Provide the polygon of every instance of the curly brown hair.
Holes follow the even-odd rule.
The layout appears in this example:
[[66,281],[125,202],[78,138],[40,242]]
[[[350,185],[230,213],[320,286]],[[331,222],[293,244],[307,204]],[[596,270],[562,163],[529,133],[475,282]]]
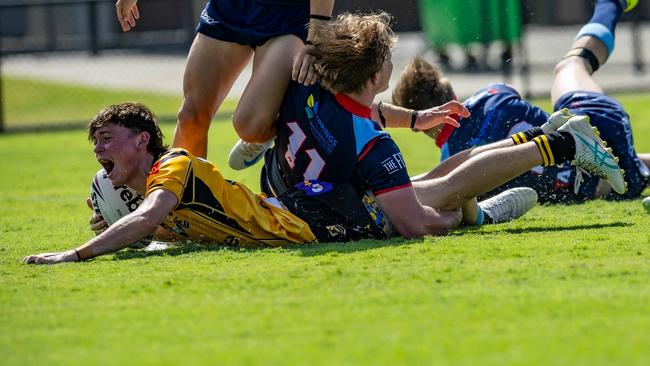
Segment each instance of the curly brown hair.
[[419,57],[415,57],[408,65],[401,74],[399,79],[393,91],[392,98],[393,103],[399,106],[412,109],[419,110],[425,109],[441,105],[455,99],[455,95],[450,83],[443,75],[439,69]]
[[391,50],[397,38],[389,25],[392,18],[386,11],[367,15],[346,13],[341,14],[331,22],[318,26],[314,46],[309,52],[316,58],[314,66],[324,86],[335,92],[351,93],[360,92],[368,81],[380,70],[385,61],[391,57]]
[[163,143],[164,137],[159,127],[154,113],[148,108],[142,104],[135,102],[125,102],[119,104],[111,105],[101,110],[90,122],[88,126],[88,140],[93,141],[94,135],[97,130],[102,127],[111,124],[116,124],[124,127],[130,129],[133,133],[148,132],[150,137],[147,150],[155,156],[157,156],[165,152],[169,147]]

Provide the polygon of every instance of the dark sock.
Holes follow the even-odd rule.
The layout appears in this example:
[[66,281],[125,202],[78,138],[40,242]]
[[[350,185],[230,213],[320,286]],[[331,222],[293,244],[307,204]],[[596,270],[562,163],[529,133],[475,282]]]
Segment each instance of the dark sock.
[[538,136],[543,134],[542,128],[538,127],[533,127],[533,128],[520,132],[517,133],[512,135],[511,138],[515,144],[515,145],[519,145],[527,142]]
[[570,134],[566,132],[557,132],[553,131],[536,137],[533,139],[541,153],[543,160],[543,166],[550,166],[564,163],[565,161],[572,160],[575,154],[575,142]]
[[600,68],[600,64],[597,58],[591,50],[587,48],[582,47],[578,47],[570,50],[562,59],[570,57],[575,56],[583,58],[587,60],[591,67],[591,75]]

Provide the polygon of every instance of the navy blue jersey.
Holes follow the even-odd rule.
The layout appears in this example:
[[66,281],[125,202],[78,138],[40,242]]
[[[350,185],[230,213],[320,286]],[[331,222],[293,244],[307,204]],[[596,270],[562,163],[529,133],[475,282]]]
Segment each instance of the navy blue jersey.
[[[539,108],[526,101],[511,86],[495,82],[463,102],[472,115],[468,118],[460,118],[461,127],[456,129],[442,148],[444,159],[467,148],[498,141],[507,138],[513,134],[534,127],[539,127],[547,120],[548,114]],[[599,128],[602,137],[613,147],[615,155],[621,159],[620,164],[626,171],[626,180],[629,186],[628,192],[623,196],[612,194],[609,198],[638,197],[647,183],[647,177],[643,172],[647,170],[634,151],[629,121],[621,106],[611,98],[599,93],[570,92],[564,95],[556,102],[555,111],[566,107],[576,114],[586,114],[590,116],[591,124]],[[577,192],[574,191],[576,172],[574,166],[564,165],[544,168],[539,166],[490,192],[485,196],[490,196],[513,187],[526,186],[536,190],[542,203],[549,202],[569,202],[582,201],[593,198],[599,178],[587,175],[583,176]]]
[[285,95],[277,121],[277,134],[274,147],[266,152],[265,161],[261,179],[262,189],[266,194],[276,196],[293,213],[307,222],[319,241],[345,241],[366,238],[383,239],[394,234],[390,224],[372,196],[411,186],[411,182],[400,151],[391,137],[370,119],[370,110],[343,94],[334,95],[317,85],[307,87],[292,81]]
[[370,119],[370,109],[359,104],[344,94],[334,95],[318,85],[307,87],[292,81],[285,95],[277,121],[277,135],[274,148],[267,152],[265,167],[266,171],[270,171],[270,164],[276,163],[284,185],[289,187],[308,180],[316,180],[335,183],[349,183],[359,192],[371,191],[375,196],[410,185],[410,180],[400,150],[387,132],[383,131],[378,124]]
[[546,112],[526,101],[522,100],[519,94],[511,87],[502,83],[494,83],[479,91],[463,103],[472,115],[468,118],[460,118],[459,122],[461,126],[455,129],[448,140],[444,152],[443,159],[468,148],[498,141],[508,137],[514,133],[540,126],[547,120],[548,116]]

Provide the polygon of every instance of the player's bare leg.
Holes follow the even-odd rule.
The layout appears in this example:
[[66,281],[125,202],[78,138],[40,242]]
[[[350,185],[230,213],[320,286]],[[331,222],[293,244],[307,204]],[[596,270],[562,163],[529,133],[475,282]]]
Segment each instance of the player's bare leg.
[[430,180],[430,179],[442,177],[448,174],[465,162],[471,158],[485,151],[507,147],[514,146],[514,142],[510,139],[506,139],[492,143],[464,150],[455,154],[447,159],[427,173],[412,177],[412,182]]
[[273,123],[278,112],[291,77],[293,58],[304,46],[301,40],[293,35],[286,35],[271,39],[261,46],[256,48],[253,63],[253,69],[251,77],[243,93],[233,116],[233,124],[240,138],[245,141],[255,143],[263,143],[275,137],[275,129]]
[[633,9],[637,4],[639,0],[597,0],[592,18],[580,30],[570,50],[563,59],[556,66],[554,71],[555,77],[551,92],[551,97],[553,105],[564,94],[574,91],[590,91],[602,93],[602,89],[591,76],[598,68],[604,64],[614,48],[614,32],[620,15]]
[[[538,148],[533,141],[525,144],[489,150],[468,159],[443,177],[413,182],[413,186],[419,199],[422,204],[446,210],[451,210],[465,204],[479,195],[489,191],[527,171],[535,166],[543,164],[543,159]],[[504,164],[505,160],[509,164]]]
[[233,123],[236,130],[241,139],[233,148],[230,153],[228,162],[230,167],[237,170],[245,169],[260,160],[264,153],[272,144],[275,132],[274,120],[278,112],[291,77],[293,58],[304,46],[301,40],[293,35],[286,35],[271,39],[256,50],[253,65],[253,73],[241,98],[233,118]]
[[185,148],[198,157],[206,157],[208,140],[207,135],[212,118],[232,87],[235,81],[254,53],[250,47],[214,39],[198,33],[189,52],[184,75],[183,83],[184,99],[178,115],[178,122],[174,135],[173,146]]
[[[450,173],[454,169],[464,162],[471,158],[489,150],[498,149],[515,145],[515,140],[512,135],[510,138],[488,144],[467,149],[456,154],[447,159],[428,173],[413,177],[411,181],[425,180],[443,176]],[[568,109],[564,109],[557,111],[550,115],[546,123],[545,123],[537,129],[538,133],[547,133],[556,131],[574,116]],[[517,141],[522,141],[518,139]]]
[[[587,60],[581,57],[569,57],[562,60],[555,66],[554,73],[554,81],[551,90],[551,98],[553,105],[564,94],[575,91],[589,91],[603,93],[603,90],[592,77],[591,68]],[[598,58],[603,64],[607,56],[607,49],[604,44],[594,37],[583,37],[574,42],[573,48],[578,47],[582,47],[590,49]]]

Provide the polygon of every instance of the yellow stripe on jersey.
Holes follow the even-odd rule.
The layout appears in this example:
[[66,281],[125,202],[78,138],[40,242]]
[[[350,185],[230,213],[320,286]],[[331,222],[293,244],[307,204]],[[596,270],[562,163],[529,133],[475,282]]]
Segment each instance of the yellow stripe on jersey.
[[215,165],[203,159],[197,158],[183,149],[172,149],[155,162],[148,176],[145,197],[157,189],[164,189],[174,194],[179,200],[177,207],[167,216],[162,226],[184,238],[191,240],[249,247],[266,246],[277,246],[289,243],[314,243],[316,239],[308,224],[287,210],[266,204],[264,194],[256,195],[246,187],[236,182],[226,180]]

